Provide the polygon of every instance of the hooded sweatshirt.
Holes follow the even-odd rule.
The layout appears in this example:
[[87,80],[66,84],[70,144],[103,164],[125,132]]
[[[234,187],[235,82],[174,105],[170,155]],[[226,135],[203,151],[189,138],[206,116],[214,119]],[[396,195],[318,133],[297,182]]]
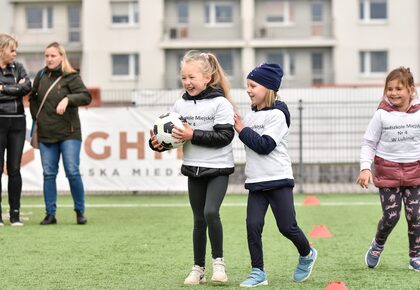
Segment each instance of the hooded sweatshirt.
[[386,98],[380,104],[369,124],[364,136],[361,152],[361,169],[370,169],[371,165],[374,159],[374,184],[378,187],[392,187],[420,185],[420,103],[418,99],[413,99],[407,112],[399,112]]
[[228,169],[211,174],[218,175],[227,175],[232,173],[234,166],[232,145],[231,142],[234,136],[234,131],[233,127],[234,121],[234,113],[232,105],[225,97],[222,90],[217,87],[209,87],[198,95],[193,97],[186,93],[174,105],[172,110],[178,113],[185,118],[194,131],[193,139],[185,143],[183,147],[183,174],[189,176],[193,176],[189,173],[185,172],[185,166],[195,167],[195,177],[199,177],[201,169],[209,168]]
[[241,141],[245,144],[246,160],[245,174],[246,176],[245,187],[251,191],[268,190],[288,186],[294,186],[293,174],[292,170],[291,161],[287,151],[287,139],[290,123],[290,114],[286,104],[280,101],[276,101],[272,107],[268,107],[258,110],[255,108],[245,116],[244,121],[245,128],[240,132],[239,137]]

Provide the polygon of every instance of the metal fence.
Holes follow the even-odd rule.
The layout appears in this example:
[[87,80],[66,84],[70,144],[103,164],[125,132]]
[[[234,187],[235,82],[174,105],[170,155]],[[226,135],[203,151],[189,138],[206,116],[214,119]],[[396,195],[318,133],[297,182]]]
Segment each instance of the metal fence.
[[[339,184],[354,183],[359,171],[359,155],[361,141],[365,130],[377,107],[382,95],[382,87],[370,87],[366,88],[319,88],[297,89],[283,89],[279,91],[279,98],[286,102],[291,114],[291,125],[288,138],[288,149],[294,167],[295,177],[299,187],[299,191],[303,191],[304,184]],[[122,104],[140,107],[138,109],[160,106],[163,112],[167,111],[182,94],[181,90],[143,90],[141,91],[102,91],[102,104]],[[238,112],[243,115],[250,110],[250,102],[245,90],[241,89],[232,89],[232,95]],[[242,168],[245,161],[244,146],[236,136],[233,145],[235,162],[238,168]]]

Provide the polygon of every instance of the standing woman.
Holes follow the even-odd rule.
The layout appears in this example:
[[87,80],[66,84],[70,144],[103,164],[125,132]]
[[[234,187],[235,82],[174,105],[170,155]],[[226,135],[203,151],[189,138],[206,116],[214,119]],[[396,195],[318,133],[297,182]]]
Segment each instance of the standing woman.
[[39,107],[45,96],[47,91],[58,78],[63,77],[51,89],[37,118],[39,146],[43,171],[44,183],[43,187],[46,210],[46,217],[41,221],[41,225],[57,224],[56,211],[57,192],[56,181],[61,154],[66,175],[69,182],[71,193],[73,198],[77,224],[86,224],[87,220],[84,215],[85,206],[84,197],[84,188],[79,169],[82,138],[81,133],[81,126],[77,107],[90,104],[91,96],[77,71],[70,65],[64,48],[56,41],[47,46],[44,53],[46,66],[38,72],[34,80],[34,86],[30,96],[30,106],[32,118],[36,117]]
[[[22,226],[20,219],[20,201],[22,186],[22,180],[20,172],[20,167],[26,132],[26,122],[23,103],[23,97],[31,91],[31,82],[22,64],[15,62],[16,56],[16,51],[18,44],[16,39],[10,35],[5,33],[0,33],[0,203],[2,186],[1,181],[1,177],[3,173],[5,151],[7,151],[8,192],[10,211],[10,222],[12,226]],[[0,205],[0,226],[4,225],[3,223]]]

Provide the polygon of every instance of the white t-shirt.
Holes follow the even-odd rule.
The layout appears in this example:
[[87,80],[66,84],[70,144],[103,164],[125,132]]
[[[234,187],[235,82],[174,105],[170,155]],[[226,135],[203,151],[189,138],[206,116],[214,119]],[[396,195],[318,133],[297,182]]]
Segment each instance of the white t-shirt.
[[[212,98],[195,100],[194,101],[181,99],[177,100],[174,105],[173,110],[185,118],[189,124],[193,129],[197,129],[209,131],[214,131],[213,126],[217,124],[234,124],[234,112],[231,104],[224,96]],[[194,145],[189,141],[183,145],[183,165],[213,168],[230,168],[234,167],[232,143],[224,147],[220,148],[209,147]]]
[[287,152],[287,143],[288,129],[285,116],[283,112],[277,109],[272,109],[270,110],[252,111],[247,114],[244,119],[244,125],[252,129],[261,136],[266,135],[271,137],[275,141],[277,145],[275,149],[267,155],[258,154],[247,146],[245,146],[246,156],[246,161],[245,174],[247,178],[245,183],[253,183],[276,180],[287,179],[293,179],[293,173],[290,158]]
[[[397,111],[386,111],[382,109],[378,109],[371,120],[363,137],[365,146],[362,146],[361,159],[361,169],[369,169],[375,154],[380,157],[386,160],[399,163],[408,163],[420,160],[420,110],[413,113],[409,113]],[[369,143],[372,149],[362,147],[369,147]],[[374,147],[376,143],[376,152]]]

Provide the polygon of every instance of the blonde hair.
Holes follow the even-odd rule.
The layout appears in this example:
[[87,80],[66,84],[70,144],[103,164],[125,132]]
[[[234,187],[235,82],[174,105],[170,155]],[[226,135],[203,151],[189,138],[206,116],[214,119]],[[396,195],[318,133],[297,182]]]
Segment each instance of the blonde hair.
[[13,45],[16,49],[18,47],[18,43],[16,39],[12,35],[5,33],[0,33],[0,56],[6,48],[13,47]]
[[52,42],[45,48],[47,49],[53,47],[57,49],[59,53],[63,58],[62,63],[62,72],[65,73],[73,73],[77,71],[71,66],[71,65],[69,61],[65,50],[64,47],[57,42]]
[[190,62],[194,62],[198,64],[201,70],[204,75],[208,75],[212,78],[208,84],[208,86],[214,87],[219,86],[222,90],[225,96],[232,105],[234,105],[233,101],[230,94],[230,85],[228,80],[219,62],[216,57],[213,53],[205,52],[200,52],[196,50],[189,50],[184,56],[181,62],[181,70],[185,63]]
[[413,76],[410,70],[410,68],[401,66],[401,67],[395,69],[390,72],[386,78],[385,82],[384,91],[384,96],[386,95],[387,87],[389,82],[394,80],[398,80],[403,86],[410,90],[413,90],[413,95],[412,93],[411,99],[418,95],[417,94]]
[[277,98],[277,94],[274,90],[268,89],[267,88],[267,92],[265,96],[265,102],[267,106],[268,107],[272,107],[274,104]]

